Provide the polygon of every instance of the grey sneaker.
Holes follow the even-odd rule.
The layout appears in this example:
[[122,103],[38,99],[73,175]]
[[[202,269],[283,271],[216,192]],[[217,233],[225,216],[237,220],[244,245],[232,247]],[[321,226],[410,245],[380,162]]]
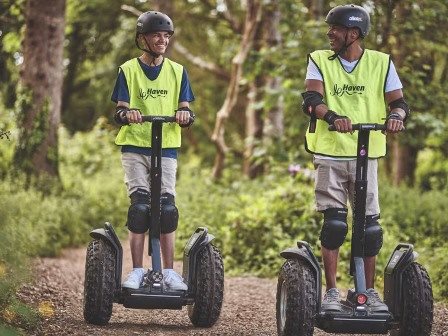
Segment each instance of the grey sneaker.
[[321,304],[323,312],[324,311],[333,311],[338,312],[342,310],[342,306],[340,300],[340,294],[338,289],[336,288],[330,288],[325,294]]
[[366,294],[368,298],[367,303],[366,303],[372,312],[388,312],[388,306],[383,302],[381,300],[377,291],[373,288],[369,288],[368,290],[367,288]]
[[183,282],[183,278],[177,273],[172,269],[163,269],[162,274],[163,272],[163,279],[164,283],[169,289],[174,290],[181,290],[185,291],[188,289],[187,285]]
[[132,289],[136,289],[140,288],[140,286],[143,280],[143,278],[146,272],[144,268],[134,268],[128,275],[127,279],[123,282],[122,287]]

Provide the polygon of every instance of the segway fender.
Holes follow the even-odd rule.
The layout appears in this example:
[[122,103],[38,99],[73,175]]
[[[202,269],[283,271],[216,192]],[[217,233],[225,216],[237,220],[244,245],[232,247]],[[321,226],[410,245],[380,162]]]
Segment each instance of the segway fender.
[[103,240],[107,242],[113,248],[115,252],[116,272],[115,277],[116,287],[115,300],[120,300],[121,284],[122,263],[123,257],[123,253],[121,244],[111,224],[106,222],[103,228],[95,229],[90,232],[90,236],[95,239],[99,240]]
[[318,299],[317,306],[319,311],[321,303],[322,286],[321,275],[321,269],[317,260],[310,247],[308,243],[304,241],[297,241],[297,247],[290,248],[284,249],[280,254],[283,258],[288,259],[300,259],[306,262],[310,265],[313,270],[315,274],[316,286],[318,293],[317,297]]
[[288,248],[281,252],[280,254],[283,258],[287,259],[298,258],[302,259],[310,264],[310,266],[315,270],[316,276],[320,276],[321,271],[319,264],[312,251],[308,243],[304,241],[297,241],[297,247],[292,248]]
[[[197,255],[205,246],[209,244],[213,241],[215,237],[211,234],[208,233],[208,229],[204,227],[199,227],[192,235],[186,245],[184,249],[183,266],[183,278],[187,281],[187,285],[195,283],[194,278],[196,275]],[[189,288],[189,293],[192,288],[192,286],[188,286]]]
[[413,251],[413,245],[409,244],[399,243],[393,252],[385,269],[384,274],[384,301],[396,320],[401,316],[401,311],[402,291],[401,292],[402,284],[402,277],[404,272],[409,265],[416,260],[418,254]]

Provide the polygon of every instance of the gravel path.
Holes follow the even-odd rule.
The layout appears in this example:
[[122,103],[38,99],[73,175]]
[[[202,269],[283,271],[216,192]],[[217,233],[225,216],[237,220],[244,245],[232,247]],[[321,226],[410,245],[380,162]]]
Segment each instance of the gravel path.
[[[82,309],[85,253],[84,249],[67,249],[60,258],[43,258],[35,261],[36,282],[23,288],[20,293],[21,298],[39,308],[42,315],[46,316],[45,321],[29,336],[40,335],[107,335],[121,336],[134,335],[250,335],[276,335],[275,304],[276,279],[264,279],[252,277],[225,277],[225,295],[223,307],[220,318],[215,326],[209,329],[202,329],[193,327],[189,320],[186,309],[178,311],[174,310],[136,310],[124,308],[120,305],[114,304],[113,313],[109,325],[100,327],[89,325],[84,322]],[[448,306],[436,305],[434,326],[432,336],[448,336]],[[129,251],[125,249],[125,257],[124,273],[128,272],[132,266],[128,264]],[[314,336],[328,336],[332,335],[315,329]],[[176,263],[175,268],[180,271],[181,263]]]

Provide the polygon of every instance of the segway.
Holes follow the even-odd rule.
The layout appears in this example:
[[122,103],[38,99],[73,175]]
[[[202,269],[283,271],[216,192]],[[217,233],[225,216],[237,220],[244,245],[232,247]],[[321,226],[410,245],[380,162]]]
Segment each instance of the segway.
[[193,325],[200,327],[210,327],[215,324],[220,314],[223,299],[224,283],[224,274],[223,261],[219,250],[211,243],[214,238],[205,227],[199,227],[191,236],[184,249],[183,264],[183,278],[189,288],[185,291],[174,291],[164,286],[160,252],[161,184],[161,178],[162,124],[176,121],[175,117],[167,116],[143,116],[143,121],[152,123],[151,189],[151,210],[148,251],[152,259],[152,269],[148,270],[144,278],[143,285],[138,289],[121,288],[121,279],[123,256],[122,246],[111,224],[106,222],[103,228],[95,229],[89,233],[93,239],[88,246],[86,258],[84,290],[84,318],[86,322],[97,325],[104,325],[108,323],[112,314],[113,303],[122,304],[125,308],[146,309],[180,309],[188,304],[188,315]]
[[[417,255],[411,244],[399,244],[392,253],[384,272],[384,301],[388,308],[389,312],[376,312],[369,309],[367,304],[366,283],[363,258],[364,254],[365,219],[367,183],[369,132],[386,130],[385,124],[354,124],[352,129],[358,131],[356,178],[354,195],[350,274],[354,277],[354,290],[349,291],[348,299],[341,302],[342,307],[341,311],[322,311],[321,306],[322,283],[320,266],[308,243],[304,241],[297,241],[297,247],[285,249],[281,254],[286,260],[281,269],[278,277],[276,311],[278,335],[287,336],[297,335],[304,336],[311,336],[315,326],[329,333],[386,334],[390,331],[394,336],[430,336],[433,317],[433,300],[431,283],[426,269],[416,262]],[[333,125],[328,130],[335,130]]]

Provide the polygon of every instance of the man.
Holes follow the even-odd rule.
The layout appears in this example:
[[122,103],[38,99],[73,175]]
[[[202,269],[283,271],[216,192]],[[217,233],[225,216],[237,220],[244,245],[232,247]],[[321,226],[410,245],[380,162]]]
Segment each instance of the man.
[[127,226],[130,232],[130,245],[133,264],[133,269],[123,283],[123,287],[134,289],[140,288],[145,272],[143,265],[143,254],[145,233],[149,228],[150,210],[151,128],[150,123],[142,123],[142,115],[175,115],[177,123],[163,124],[162,141],[161,222],[161,250],[163,265],[164,285],[173,290],[186,290],[187,286],[180,275],[173,270],[175,233],[178,223],[178,211],[175,205],[175,188],[177,164],[177,150],[181,144],[181,136],[180,127],[187,127],[194,121],[194,115],[188,105],[194,100],[187,73],[183,66],[168,59],[163,56],[174,32],[173,22],[166,14],[150,11],[142,14],[137,21],[135,42],[138,48],[144,52],[140,57],[129,60],[120,66],[118,76],[111,99],[118,104],[114,119],[121,127],[115,141],[116,144],[122,146],[122,163],[125,174],[125,182],[131,202],[128,212]]
[[[314,154],[314,163],[316,170],[315,193],[317,211],[324,213],[324,221],[320,236],[326,283],[326,290],[321,309],[329,311],[341,311],[339,292],[336,285],[336,275],[339,247],[343,244],[348,230],[347,221],[347,198],[352,204],[355,180],[356,166],[357,132],[352,132],[352,123],[386,123],[388,133],[395,133],[403,130],[403,123],[409,114],[409,108],[403,98],[402,85],[389,55],[375,51],[362,48],[361,41],[368,33],[370,26],[369,14],[364,8],[354,5],[343,5],[331,9],[325,20],[329,27],[327,34],[331,50],[320,50],[309,54],[306,81],[306,92],[302,93],[304,101],[302,110],[311,118],[310,127],[306,135],[306,150]],[[374,277],[376,257],[382,246],[383,233],[379,223],[380,213],[378,198],[377,169],[377,158],[384,156],[386,152],[386,136],[379,132],[372,132],[370,136],[366,213],[365,264],[366,281],[369,308],[374,311],[388,311],[387,306],[382,302],[374,288]],[[334,125],[338,132],[328,132],[328,125]]]

